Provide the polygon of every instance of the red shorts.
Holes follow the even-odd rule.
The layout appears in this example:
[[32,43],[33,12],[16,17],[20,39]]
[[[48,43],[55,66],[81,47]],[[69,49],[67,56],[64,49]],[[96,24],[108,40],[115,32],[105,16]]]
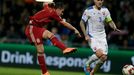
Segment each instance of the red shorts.
[[37,44],[43,44],[43,33],[46,29],[47,28],[40,27],[29,25],[26,27],[25,33],[31,44],[32,43],[39,45]]

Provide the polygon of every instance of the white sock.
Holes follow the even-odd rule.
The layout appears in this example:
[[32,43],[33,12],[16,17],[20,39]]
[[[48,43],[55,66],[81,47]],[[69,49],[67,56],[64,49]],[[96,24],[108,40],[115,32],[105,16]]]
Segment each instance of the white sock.
[[96,64],[103,63],[103,61],[99,59],[96,61]]
[[102,66],[104,62],[102,60],[98,59],[96,62],[96,64],[94,68],[94,73]]
[[87,62],[86,61],[86,66],[90,66],[91,63],[99,59],[94,53],[91,57],[90,56]]

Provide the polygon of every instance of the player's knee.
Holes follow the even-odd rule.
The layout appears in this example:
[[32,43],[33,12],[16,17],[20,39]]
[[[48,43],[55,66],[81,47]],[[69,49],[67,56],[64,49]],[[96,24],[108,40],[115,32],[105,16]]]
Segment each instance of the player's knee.
[[103,54],[103,51],[101,49],[96,51],[96,55],[99,59]]
[[40,45],[35,45],[37,50],[37,55],[43,55],[44,53],[44,45],[42,44],[38,44]]
[[99,49],[101,50],[97,50],[96,53],[96,55],[99,59],[100,57],[100,60],[104,62],[105,61],[107,60],[107,55],[103,53],[103,50]]
[[47,38],[51,39],[52,38],[56,36],[52,33],[53,32],[48,31],[47,36]]
[[45,51],[43,50],[37,50],[38,53],[43,53]]
[[42,50],[38,51],[37,50],[37,55],[44,55],[44,51]]
[[47,38],[51,39],[54,35],[53,33],[47,30],[43,33],[43,38]]
[[48,38],[51,39],[56,36],[52,33],[53,34],[50,34]]
[[107,59],[107,55],[103,54],[100,58],[102,61],[106,61]]

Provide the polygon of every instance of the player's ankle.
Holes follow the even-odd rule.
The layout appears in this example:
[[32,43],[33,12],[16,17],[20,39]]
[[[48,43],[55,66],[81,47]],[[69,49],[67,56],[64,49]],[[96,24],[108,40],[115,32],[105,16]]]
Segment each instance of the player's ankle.
[[51,74],[47,71],[45,74],[41,74],[44,75],[49,75]]

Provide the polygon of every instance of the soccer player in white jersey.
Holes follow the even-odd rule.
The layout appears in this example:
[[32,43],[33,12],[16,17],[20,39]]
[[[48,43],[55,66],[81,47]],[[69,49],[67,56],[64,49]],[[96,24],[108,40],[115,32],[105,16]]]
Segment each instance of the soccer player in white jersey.
[[[111,26],[110,27],[115,31],[119,31],[120,32],[119,28],[118,30],[117,28],[110,15],[110,14],[109,10],[105,7],[101,6],[103,5],[104,0],[94,0],[94,5],[87,8],[84,12],[82,16],[82,18],[80,22],[80,26],[85,37],[85,40],[87,40],[90,46],[94,53],[88,60],[85,64],[84,66],[84,70],[86,74],[87,75],[94,75],[94,74],[106,60],[107,59],[108,47],[106,39],[105,27],[105,23],[109,23],[107,24]],[[95,62],[96,62],[96,63],[95,67],[91,70],[90,65],[91,63]]]

